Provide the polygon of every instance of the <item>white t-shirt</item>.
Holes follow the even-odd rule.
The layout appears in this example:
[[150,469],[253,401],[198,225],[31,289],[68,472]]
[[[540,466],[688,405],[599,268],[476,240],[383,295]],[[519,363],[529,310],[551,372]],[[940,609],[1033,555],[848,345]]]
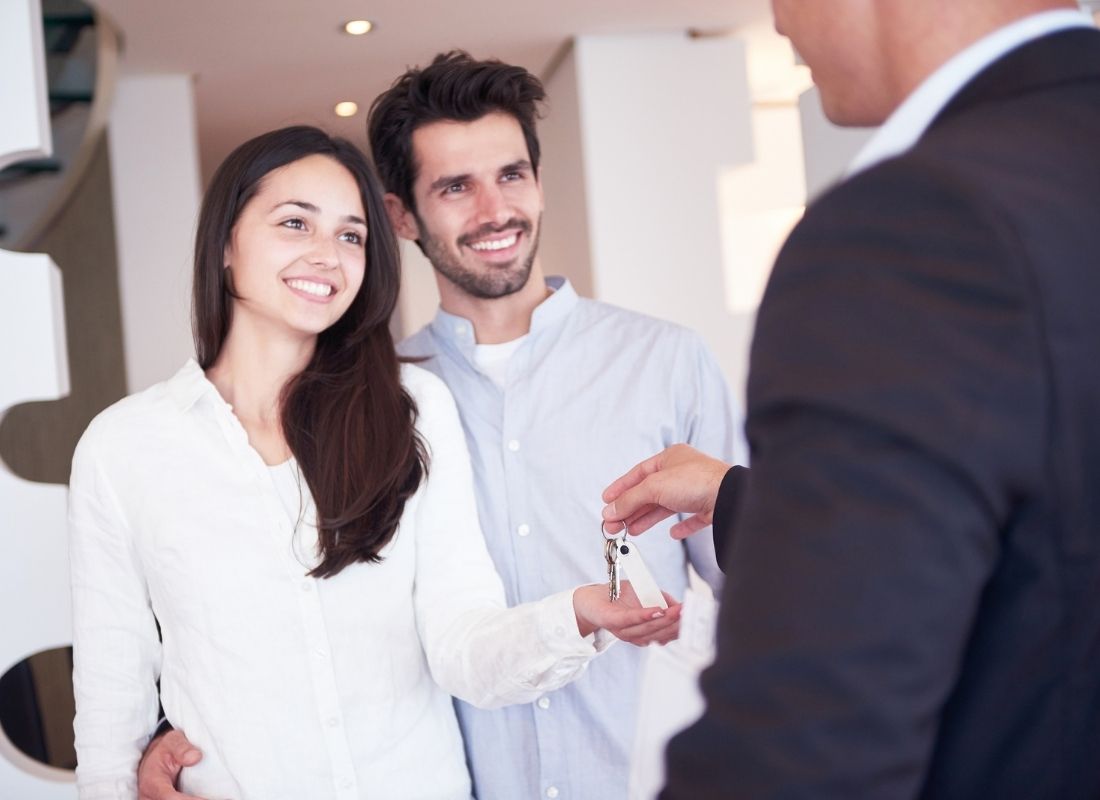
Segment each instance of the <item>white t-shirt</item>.
[[530,335],[526,334],[516,339],[504,343],[494,344],[476,344],[474,355],[475,361],[480,369],[501,389],[505,389],[508,363],[512,356]]

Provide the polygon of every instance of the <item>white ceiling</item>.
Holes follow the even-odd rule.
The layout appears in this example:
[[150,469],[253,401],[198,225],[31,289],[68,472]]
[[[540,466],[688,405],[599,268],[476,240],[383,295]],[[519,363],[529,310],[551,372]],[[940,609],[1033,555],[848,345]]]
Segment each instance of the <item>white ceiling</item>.
[[[365,113],[372,99],[409,65],[424,64],[438,51],[462,47],[477,57],[497,57],[542,74],[558,50],[572,35],[609,34],[696,29],[711,31],[767,22],[770,14],[770,0],[561,0],[546,2],[407,0],[138,0],[91,0],[122,31],[123,45],[122,69],[127,72],[180,72],[194,74],[199,135],[204,174],[208,174],[233,146],[265,130],[297,122],[315,123],[365,146]],[[342,32],[342,22],[355,18],[371,19],[377,27],[367,36],[353,37]],[[333,105],[348,99],[360,104],[360,114],[345,120],[334,116]]]

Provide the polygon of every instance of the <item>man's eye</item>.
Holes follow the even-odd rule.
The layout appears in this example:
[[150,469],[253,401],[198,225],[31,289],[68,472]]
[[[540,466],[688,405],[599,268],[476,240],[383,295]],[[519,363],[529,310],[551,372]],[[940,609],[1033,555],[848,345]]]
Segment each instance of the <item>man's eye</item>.
[[454,183],[445,187],[444,192],[446,194],[455,194],[460,193],[465,190],[466,187],[464,183]]
[[502,181],[515,181],[520,180],[524,177],[523,173],[516,171],[505,173],[502,177]]

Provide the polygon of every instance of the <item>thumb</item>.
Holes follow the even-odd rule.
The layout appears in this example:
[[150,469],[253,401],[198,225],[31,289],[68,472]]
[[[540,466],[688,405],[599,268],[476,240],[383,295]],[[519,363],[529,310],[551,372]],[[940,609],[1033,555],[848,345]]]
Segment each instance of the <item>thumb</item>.
[[165,735],[164,744],[167,748],[169,757],[181,766],[192,766],[198,763],[202,757],[202,752],[190,742],[182,732],[175,730]]
[[186,767],[193,766],[199,762],[202,758],[202,752],[190,744],[182,753],[177,756],[177,760],[181,766]]

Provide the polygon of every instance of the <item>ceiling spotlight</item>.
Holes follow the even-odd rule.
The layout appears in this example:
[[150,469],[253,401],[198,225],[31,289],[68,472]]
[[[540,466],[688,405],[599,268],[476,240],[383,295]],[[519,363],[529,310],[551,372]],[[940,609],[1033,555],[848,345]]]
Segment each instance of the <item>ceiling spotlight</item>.
[[358,111],[358,104],[352,101],[342,101],[344,102],[337,103],[334,109],[336,114],[341,117],[350,117],[355,115]]
[[370,32],[373,27],[373,23],[367,20],[360,19],[348,21],[344,26],[344,31],[350,35],[359,36]]

